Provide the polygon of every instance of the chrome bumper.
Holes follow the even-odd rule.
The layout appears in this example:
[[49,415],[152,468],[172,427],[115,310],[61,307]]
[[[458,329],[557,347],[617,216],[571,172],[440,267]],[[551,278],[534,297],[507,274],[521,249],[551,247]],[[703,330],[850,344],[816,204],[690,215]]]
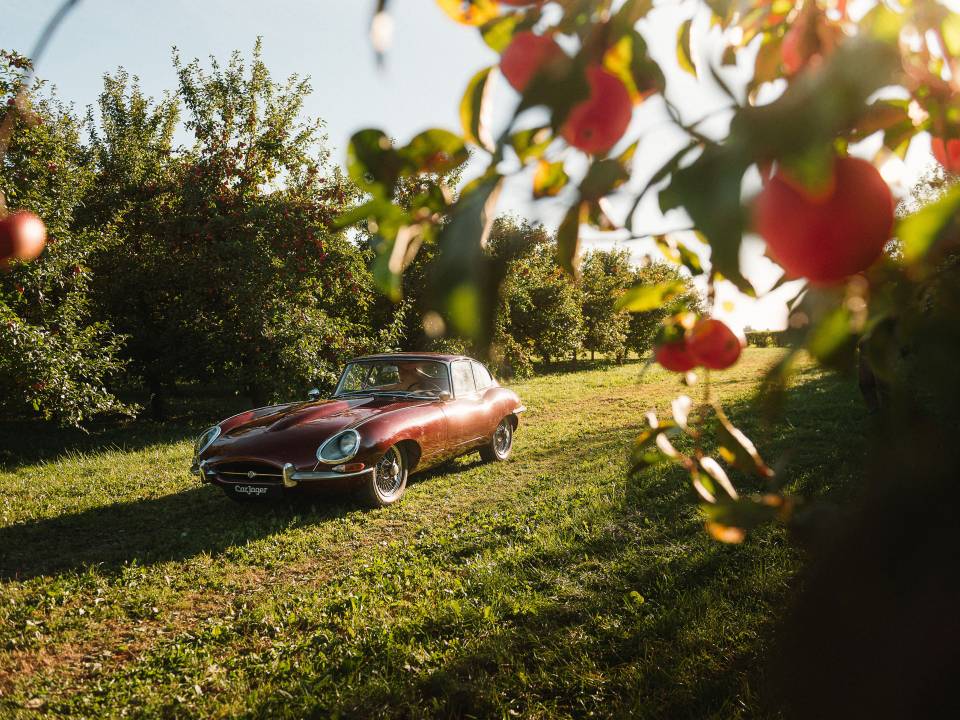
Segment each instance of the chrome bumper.
[[[313,482],[363,476],[374,471],[373,467],[355,472],[313,471],[297,471],[293,464],[287,462],[282,469],[282,482],[284,487],[291,488],[295,487],[301,482]],[[206,467],[206,461],[202,461],[198,464],[194,463],[191,468],[191,472],[198,475],[203,482],[210,482],[217,474],[214,469]]]
[[292,464],[288,463],[283,466],[283,483],[285,487],[296,487],[299,482],[304,482],[321,481],[335,479],[355,477],[365,475],[374,471],[373,467],[351,473],[327,471],[297,471]]

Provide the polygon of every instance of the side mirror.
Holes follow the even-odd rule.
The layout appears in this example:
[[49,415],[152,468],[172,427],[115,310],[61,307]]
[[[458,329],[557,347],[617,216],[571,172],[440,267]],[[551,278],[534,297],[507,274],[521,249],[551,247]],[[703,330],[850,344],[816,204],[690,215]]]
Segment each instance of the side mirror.
[[452,396],[450,392],[445,390],[441,390],[438,395],[438,399],[442,402],[446,402],[451,400]]
[[319,399],[321,394],[319,388],[311,388],[308,392],[307,396],[309,400],[314,401]]

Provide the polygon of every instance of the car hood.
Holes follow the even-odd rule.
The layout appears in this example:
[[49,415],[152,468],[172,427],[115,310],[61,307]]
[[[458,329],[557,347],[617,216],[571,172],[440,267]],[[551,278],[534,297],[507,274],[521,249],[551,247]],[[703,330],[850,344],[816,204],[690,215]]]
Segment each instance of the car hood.
[[353,398],[293,403],[257,409],[232,417],[220,424],[221,434],[204,455],[209,457],[230,455],[263,456],[288,443],[309,440],[311,453],[319,443],[343,429],[352,428],[377,415],[433,402],[429,399],[404,399],[365,396]]

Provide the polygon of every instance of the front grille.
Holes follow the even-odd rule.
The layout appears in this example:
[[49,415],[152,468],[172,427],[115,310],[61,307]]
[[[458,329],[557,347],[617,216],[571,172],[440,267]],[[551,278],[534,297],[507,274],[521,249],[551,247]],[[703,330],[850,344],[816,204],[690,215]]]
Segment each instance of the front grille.
[[218,478],[225,482],[243,482],[276,483],[282,482],[282,473],[281,469],[265,463],[245,462],[225,463],[212,467]]

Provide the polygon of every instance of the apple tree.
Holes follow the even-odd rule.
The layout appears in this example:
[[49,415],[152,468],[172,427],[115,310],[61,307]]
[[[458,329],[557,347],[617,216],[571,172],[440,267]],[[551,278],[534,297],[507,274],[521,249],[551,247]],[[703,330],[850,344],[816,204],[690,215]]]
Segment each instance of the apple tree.
[[[505,177],[522,173],[529,178],[533,197],[567,204],[557,235],[558,262],[571,275],[581,274],[581,239],[588,229],[641,238],[633,222],[643,200],[653,198],[663,212],[688,220],[687,230],[652,239],[668,251],[659,255],[704,278],[708,307],[667,314],[657,332],[657,359],[702,393],[697,401],[682,394],[669,420],[653,416],[634,446],[634,473],[653,463],[675,462],[688,472],[713,536],[737,543],[751,526],[773,519],[792,524],[801,505],[784,491],[785,478],[776,474],[710,395],[709,374],[737,363],[741,340],[722,322],[710,316],[718,282],[730,282],[746,294],[756,294],[739,262],[745,236],[759,236],[787,279],[805,280],[791,306],[792,349],[767,378],[765,398],[774,402],[788,382],[798,353],[804,351],[826,366],[852,372],[859,347],[880,374],[887,374],[903,340],[894,336],[898,301],[957,240],[954,224],[960,190],[950,192],[936,204],[894,220],[895,201],[877,165],[907,151],[916,136],[932,134],[934,153],[947,170],[955,171],[960,141],[958,89],[960,41],[956,16],[937,1],[852,6],[842,0],[769,1],[695,0],[673,4],[677,39],[674,60],[650,53],[650,32],[662,32],[665,10],[647,0],[503,2],[438,0],[455,22],[475,29],[500,59],[471,78],[460,101],[460,133],[431,129],[398,146],[382,130],[362,130],[351,139],[347,166],[368,197],[361,211],[378,230],[381,254],[403,256],[412,236],[436,245],[445,272],[435,288],[435,308],[452,331],[482,339],[492,337],[494,305],[488,285],[474,273]],[[474,155],[475,178],[456,197],[440,188],[401,212],[390,200],[395,179],[466,161],[467,149]],[[631,123],[638,110],[658,112],[683,138],[674,154],[656,168],[644,166],[645,126]],[[692,118],[675,104],[674,78],[681,73],[726,97],[726,104],[708,117]],[[640,313],[670,306],[681,291],[673,279],[654,285],[638,284],[620,296],[618,308]],[[719,437],[719,460],[705,452],[702,437]],[[729,473],[749,479],[753,493],[739,493]],[[693,233],[708,246],[709,262],[693,251]],[[903,244],[900,258],[883,253],[894,235]],[[496,104],[506,105],[506,122],[491,124]],[[517,93],[505,100],[501,78]],[[380,1],[376,12],[389,13],[392,4]]]
[[32,412],[65,424],[78,425],[97,415],[130,412],[108,387],[124,366],[119,353],[123,338],[109,324],[96,318],[91,296],[91,256],[111,240],[111,228],[87,229],[77,219],[84,195],[94,179],[80,141],[81,126],[66,108],[44,92],[39,82],[23,87],[29,80],[30,60],[6,51],[0,57],[0,121],[4,134],[4,152],[0,172],[0,195],[10,212],[0,220],[0,244],[3,254],[0,277],[0,401],[9,413]]

